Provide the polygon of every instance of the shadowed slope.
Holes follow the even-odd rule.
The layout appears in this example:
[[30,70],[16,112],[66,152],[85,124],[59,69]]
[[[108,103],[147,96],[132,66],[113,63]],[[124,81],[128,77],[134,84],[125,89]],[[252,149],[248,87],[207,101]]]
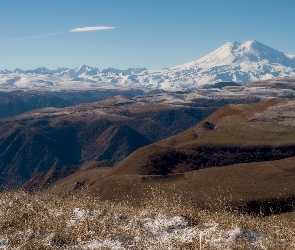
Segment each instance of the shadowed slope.
[[[77,172],[81,172],[88,171],[90,170],[99,168],[104,171],[107,170],[107,167],[110,167],[110,163],[107,161],[90,161],[78,166],[68,166],[60,168],[54,167],[47,171],[42,172],[36,175],[32,178],[23,184],[25,185],[21,186],[26,190],[31,191],[40,191],[48,187],[52,184],[61,179],[65,178],[70,175],[72,175]],[[80,187],[84,186],[85,180],[84,178],[83,180],[82,180],[78,182],[78,186]]]
[[1,177],[1,183],[5,183],[9,187],[17,186],[25,180],[39,172],[44,171],[52,167],[60,167],[65,165],[70,166],[79,162],[81,155],[81,148],[78,141],[76,128],[70,127],[51,127],[47,125],[40,127],[20,127],[7,137],[0,141],[0,164],[2,172]]

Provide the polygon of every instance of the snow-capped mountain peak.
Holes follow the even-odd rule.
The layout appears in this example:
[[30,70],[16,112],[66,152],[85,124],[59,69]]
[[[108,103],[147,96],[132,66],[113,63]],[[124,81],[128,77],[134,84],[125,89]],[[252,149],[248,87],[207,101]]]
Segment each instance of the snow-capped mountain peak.
[[204,67],[209,68],[212,66],[218,66],[226,64],[230,64],[234,60],[234,56],[233,51],[237,49],[237,48],[241,46],[241,44],[235,41],[232,41],[225,44],[214,51],[203,57],[195,61],[190,62],[182,65],[172,67],[171,70],[181,70],[188,69],[194,67]]
[[242,44],[236,41],[232,41],[225,44],[209,54],[197,60],[185,64],[170,68],[171,71],[176,75],[184,75],[180,72],[193,72],[190,76],[186,74],[186,80],[191,85],[201,86],[201,85],[214,83],[222,81],[233,81],[241,83],[257,80],[263,80],[275,77],[294,76],[295,74],[295,59],[291,55],[287,56],[283,53],[265,45],[255,40],[251,40]]
[[182,65],[170,68],[173,69],[187,69],[192,67],[196,68],[210,68],[220,66],[229,65],[236,66],[239,64],[244,63],[262,62],[263,60],[267,60],[267,63],[279,63],[283,62],[288,64],[288,66],[295,67],[295,62],[292,58],[287,56],[283,53],[269,47],[255,40],[251,40],[246,42],[242,44],[235,41],[229,42],[207,55],[195,61]]
[[43,67],[26,71],[19,69],[12,71],[0,71],[0,86],[6,87],[25,88],[33,86],[37,88],[110,88],[140,88],[149,89],[182,90],[195,89],[204,85],[225,81],[227,82],[231,81],[241,83],[258,80],[264,80],[278,77],[295,76],[295,56],[281,52],[265,45],[255,40],[251,40],[244,43],[233,41],[228,42],[207,55],[197,60],[181,65],[160,70],[156,70],[150,71],[145,68],[138,68],[123,70],[113,68],[99,69],[84,65],[73,69],[61,68],[53,71]]

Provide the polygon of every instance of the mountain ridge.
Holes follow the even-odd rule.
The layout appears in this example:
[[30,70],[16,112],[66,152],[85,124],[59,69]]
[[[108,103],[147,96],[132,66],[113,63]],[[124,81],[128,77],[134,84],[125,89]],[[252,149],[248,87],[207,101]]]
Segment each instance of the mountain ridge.
[[72,69],[66,68],[59,68],[55,70],[50,70],[44,67],[40,67],[34,70],[22,70],[17,68],[13,71],[5,70],[0,70],[0,87],[7,90],[19,88],[23,89],[28,88],[33,88],[42,89],[46,91],[53,89],[91,89],[95,88],[108,89],[132,89],[136,88],[145,90],[160,89],[171,91],[196,89],[205,85],[224,81],[229,82],[229,81],[236,82],[241,84],[252,81],[272,79],[278,77],[286,77],[295,76],[295,56],[278,51],[255,40],[251,40],[244,43],[240,43],[235,41],[228,42],[207,55],[197,60],[169,68],[158,70],[148,70],[145,68],[131,68],[124,70],[109,68],[100,70],[96,68],[84,65]]

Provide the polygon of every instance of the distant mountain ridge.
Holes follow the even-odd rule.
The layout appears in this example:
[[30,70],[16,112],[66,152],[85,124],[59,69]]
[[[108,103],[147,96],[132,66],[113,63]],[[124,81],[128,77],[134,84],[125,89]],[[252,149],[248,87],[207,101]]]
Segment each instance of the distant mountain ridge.
[[113,68],[103,69],[102,70],[84,65],[73,69],[65,68],[59,68],[55,70],[51,70],[41,67],[34,70],[22,70],[17,68],[13,71],[5,70],[0,71],[0,88],[4,88],[8,89],[15,88],[34,88],[46,90],[53,89],[85,89],[93,88],[116,89],[128,89],[135,88],[148,90],[153,89],[162,89],[170,91],[181,90],[192,90],[207,84],[213,84],[219,82],[231,82],[244,83],[252,81],[272,79],[278,77],[286,77],[295,76],[295,56],[281,52],[265,45],[257,41],[253,40],[242,44],[235,41],[228,42],[206,56],[194,61],[181,65],[169,68],[158,70],[148,70],[145,68],[131,68],[123,70]]

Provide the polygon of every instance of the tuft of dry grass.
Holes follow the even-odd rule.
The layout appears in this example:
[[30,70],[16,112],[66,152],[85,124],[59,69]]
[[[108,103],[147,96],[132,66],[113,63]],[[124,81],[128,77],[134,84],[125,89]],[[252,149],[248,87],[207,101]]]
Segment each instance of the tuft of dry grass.
[[264,218],[234,213],[220,209],[203,210],[192,205],[185,205],[180,200],[169,201],[166,194],[157,190],[153,190],[152,198],[136,207],[126,203],[116,203],[102,200],[91,196],[77,197],[73,196],[67,197],[62,197],[50,194],[42,193],[29,194],[21,191],[13,192],[4,192],[0,194],[0,249],[7,249],[295,249],[295,220],[289,217],[273,216]]

